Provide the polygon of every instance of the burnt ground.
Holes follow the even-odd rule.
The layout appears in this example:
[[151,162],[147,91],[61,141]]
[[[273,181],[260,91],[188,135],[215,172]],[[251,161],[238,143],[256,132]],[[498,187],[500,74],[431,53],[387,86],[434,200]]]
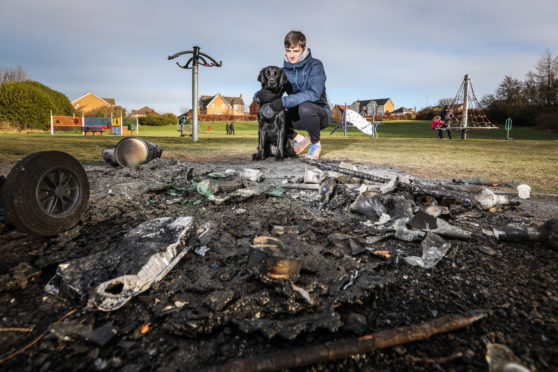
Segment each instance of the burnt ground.
[[[396,190],[396,194],[415,203],[414,211],[436,203],[448,205],[449,213],[442,218],[474,235],[468,240],[445,238],[452,245],[447,255],[431,270],[407,264],[402,257],[421,254],[420,241],[405,242],[389,235],[380,241],[373,239],[386,233],[375,219],[349,211],[348,206],[356,194],[341,182],[335,198],[321,206],[314,191],[287,190],[283,197],[273,197],[261,191],[249,199],[216,205],[189,188],[187,169],[205,179],[209,172],[223,172],[227,169],[259,168],[266,179],[260,183],[245,181],[245,185],[268,191],[275,185],[300,182],[308,166],[296,160],[280,162],[193,163],[158,159],[133,169],[112,168],[105,164],[85,164],[91,187],[90,206],[77,227],[49,239],[21,234],[0,215],[0,328],[14,327],[31,328],[32,332],[0,332],[0,360],[19,350],[47,330],[45,336],[30,348],[0,364],[0,369],[23,371],[102,370],[147,371],[197,370],[235,360],[372,333],[381,330],[418,323],[449,314],[463,315],[475,310],[487,311],[488,316],[466,328],[435,336],[424,340],[335,361],[327,361],[292,370],[332,371],[383,370],[387,371],[424,370],[476,371],[489,369],[485,357],[488,343],[504,344],[532,371],[556,370],[558,363],[558,252],[543,242],[502,242],[482,232],[493,227],[536,226],[557,215],[558,205],[556,199],[530,199],[515,205],[484,210]],[[86,298],[72,298],[47,294],[44,289],[61,263],[100,252],[109,254],[128,231],[146,220],[167,216],[194,216],[199,224],[209,222],[211,229],[165,278],[114,312],[103,312],[86,307]],[[311,302],[284,282],[261,279],[246,270],[247,257],[254,236],[275,235],[302,257],[301,275],[296,284],[310,295]],[[378,175],[409,177],[396,169],[358,164],[358,170]],[[278,235],[276,226],[288,226],[291,233]],[[78,310],[59,324],[55,322],[74,308]],[[379,250],[389,252],[389,258],[373,253]],[[385,196],[386,205],[395,196]]]

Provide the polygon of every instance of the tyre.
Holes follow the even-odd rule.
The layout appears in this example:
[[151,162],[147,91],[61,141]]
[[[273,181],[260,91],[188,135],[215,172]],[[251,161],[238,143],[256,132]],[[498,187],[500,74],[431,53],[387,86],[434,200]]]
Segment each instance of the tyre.
[[50,236],[69,229],[78,223],[88,204],[90,190],[86,172],[78,161],[67,153],[56,151],[45,151],[31,154],[16,164],[9,173],[2,187],[2,198],[7,219],[20,230],[34,235]]

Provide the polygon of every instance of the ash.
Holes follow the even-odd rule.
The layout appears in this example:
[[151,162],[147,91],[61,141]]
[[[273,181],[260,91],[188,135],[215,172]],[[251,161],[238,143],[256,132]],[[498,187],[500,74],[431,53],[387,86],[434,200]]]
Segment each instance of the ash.
[[[493,231],[507,228],[536,230],[558,214],[558,203],[553,199],[520,200],[511,194],[506,202],[487,207],[473,201],[485,184],[478,179],[454,180],[425,180],[394,168],[362,164],[323,163],[331,167],[349,169],[394,182],[372,182],[345,173],[320,169],[298,160],[222,163],[194,163],[171,159],[158,159],[134,168],[113,168],[105,164],[85,164],[91,188],[90,206],[77,227],[51,238],[32,237],[17,231],[0,215],[0,300],[2,304],[0,327],[33,327],[32,334],[0,332],[0,359],[21,348],[46,329],[47,335],[37,344],[0,365],[7,370],[196,370],[236,360],[347,337],[356,337],[392,327],[419,323],[445,314],[463,314],[480,308],[491,315],[466,329],[348,359],[317,363],[306,370],[486,370],[486,346],[491,343],[507,344],[523,364],[533,370],[547,370],[558,364],[558,255],[549,238],[512,241],[497,239]],[[152,218],[192,216],[199,225],[207,224],[209,231],[191,243],[190,251],[166,276],[117,310],[106,313],[86,306],[90,285],[85,284],[84,296],[45,293],[44,287],[55,277],[58,265],[110,254],[129,231]],[[247,270],[247,261],[255,236],[274,236],[301,259],[300,274],[295,282],[270,278]],[[73,308],[78,311],[59,324],[55,321]],[[509,184],[489,190],[509,190]],[[111,270],[98,270],[107,275],[110,280]]]

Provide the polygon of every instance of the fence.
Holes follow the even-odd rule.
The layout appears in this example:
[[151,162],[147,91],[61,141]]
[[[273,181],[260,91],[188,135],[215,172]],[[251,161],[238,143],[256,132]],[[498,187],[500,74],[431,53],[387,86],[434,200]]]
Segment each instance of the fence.
[[205,114],[199,114],[198,119],[199,117],[199,121],[253,121],[257,120],[257,115],[249,115],[251,114],[244,115],[227,115]]
[[[395,115],[384,114],[383,116],[379,115],[375,115],[375,121],[384,121],[403,120],[411,120],[413,119],[415,115],[411,114],[407,114]],[[368,115],[364,117],[369,121],[372,121],[372,115]]]

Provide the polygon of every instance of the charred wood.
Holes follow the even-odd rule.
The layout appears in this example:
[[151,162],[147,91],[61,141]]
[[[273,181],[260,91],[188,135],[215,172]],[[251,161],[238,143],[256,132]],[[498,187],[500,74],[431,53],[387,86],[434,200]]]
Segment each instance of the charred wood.
[[[409,184],[401,182],[397,182],[397,188],[408,191],[410,191],[414,194],[423,194],[430,195],[438,199],[446,199],[459,201],[467,205],[476,205],[479,203],[476,199],[458,191],[448,188],[442,185],[428,185],[419,183],[415,181],[415,182]],[[375,182],[384,183],[393,182],[393,179],[375,176],[367,173],[349,170],[348,169],[328,164],[301,158],[299,160],[305,163],[316,167],[323,170],[327,170],[349,175],[358,178]]]
[[375,182],[386,183],[390,181],[390,179],[376,176],[367,173],[356,171],[350,170],[345,168],[324,163],[307,159],[301,158],[299,160],[304,163],[314,166],[320,169],[325,170],[336,172],[348,175],[357,178],[369,180]]
[[303,347],[292,350],[285,350],[275,353],[259,357],[235,361],[224,365],[211,367],[206,370],[211,372],[232,371],[244,372],[253,371],[272,371],[303,366],[320,362],[329,361],[350,357],[354,355],[368,353],[381,349],[429,338],[434,335],[447,332],[466,327],[486,316],[486,314],[477,314],[470,316],[448,315],[423,323],[380,331],[360,337],[340,340],[312,346]]

